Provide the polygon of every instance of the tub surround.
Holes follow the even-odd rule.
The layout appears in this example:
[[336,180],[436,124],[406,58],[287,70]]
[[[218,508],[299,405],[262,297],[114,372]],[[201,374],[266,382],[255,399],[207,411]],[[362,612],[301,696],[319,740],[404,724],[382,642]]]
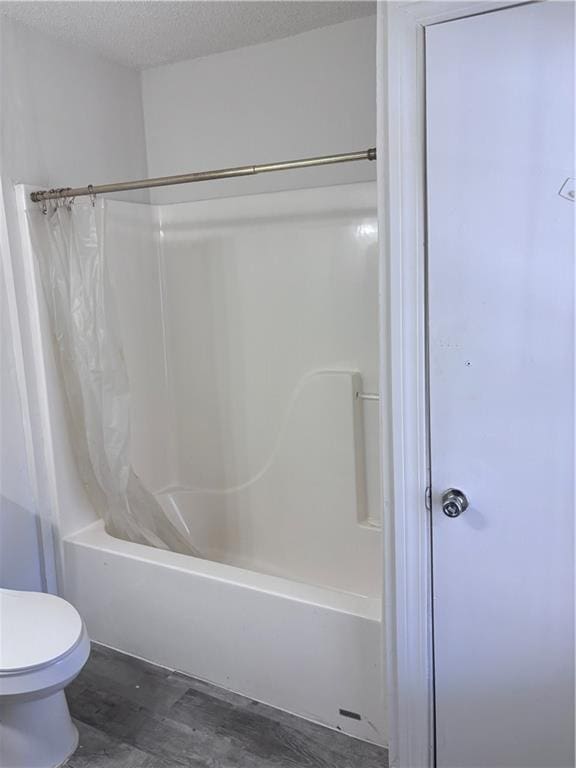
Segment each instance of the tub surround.
[[113,202],[108,205],[106,247],[116,292],[132,399],[133,465],[147,487],[156,494],[170,518],[208,559],[358,594],[379,597],[382,583],[378,425],[378,402],[359,400],[356,392],[378,392],[378,294],[376,190],[372,182],[159,206],[145,206]]

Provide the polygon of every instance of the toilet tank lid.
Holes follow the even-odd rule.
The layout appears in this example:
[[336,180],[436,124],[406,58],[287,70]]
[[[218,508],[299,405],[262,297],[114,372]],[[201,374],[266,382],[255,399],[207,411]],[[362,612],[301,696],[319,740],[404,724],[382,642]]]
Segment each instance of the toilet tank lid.
[[61,598],[48,594],[0,589],[0,674],[11,674],[44,666],[56,661],[73,649],[80,640],[83,626],[82,619],[74,607]]

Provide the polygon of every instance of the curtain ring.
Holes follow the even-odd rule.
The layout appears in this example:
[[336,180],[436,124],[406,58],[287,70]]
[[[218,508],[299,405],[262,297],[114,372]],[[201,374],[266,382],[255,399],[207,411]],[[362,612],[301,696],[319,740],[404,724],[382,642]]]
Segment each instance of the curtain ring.
[[[68,211],[72,211],[72,207],[75,198],[73,196],[67,195],[64,199],[64,203]],[[63,191],[68,192],[73,188],[69,187],[63,190]]]
[[[46,212],[47,214],[51,207],[53,212],[54,211],[58,208],[58,198],[50,198],[50,202],[46,204]],[[49,193],[56,193],[59,191],[55,188],[50,188],[52,189],[48,189]]]
[[43,215],[47,215],[48,211],[48,209],[47,202],[45,198],[42,198],[40,202],[40,208]]
[[96,195],[94,191],[94,188],[92,184],[89,184],[87,187],[92,205],[94,207],[95,207],[96,199]]

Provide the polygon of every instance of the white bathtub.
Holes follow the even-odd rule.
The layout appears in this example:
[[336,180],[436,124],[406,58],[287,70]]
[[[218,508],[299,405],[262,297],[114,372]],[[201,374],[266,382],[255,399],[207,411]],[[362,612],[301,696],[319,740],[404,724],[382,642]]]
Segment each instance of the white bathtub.
[[363,739],[386,745],[382,671],[380,600],[317,587],[116,539],[106,533],[100,521],[64,540],[64,564],[66,596],[81,612],[93,640],[169,668],[175,669]]
[[[50,530],[55,532],[57,556],[50,583],[78,608],[93,640],[376,743],[386,745],[381,624],[381,550],[377,405],[359,401],[355,393],[377,391],[377,265],[374,185],[362,184],[173,206],[110,204],[110,259],[115,266],[133,408],[133,464],[147,486],[186,525],[204,560],[115,539],[106,533],[77,473],[51,340],[24,218],[29,189],[19,189],[23,248],[41,411],[38,417],[46,465],[42,480]],[[296,334],[283,316],[297,315],[303,329]],[[282,306],[283,285],[293,285],[286,308]],[[225,292],[203,295],[209,285],[227,287]],[[223,357],[205,359],[204,353],[217,350]]]

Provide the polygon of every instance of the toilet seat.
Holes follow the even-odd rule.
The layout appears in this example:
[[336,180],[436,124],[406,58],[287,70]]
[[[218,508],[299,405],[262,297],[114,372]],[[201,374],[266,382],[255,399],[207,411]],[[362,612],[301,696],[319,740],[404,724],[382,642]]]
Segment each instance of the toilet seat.
[[64,600],[56,596],[44,593],[28,592],[0,589],[0,676],[19,674],[41,669],[58,661],[71,652],[80,642],[83,632],[83,622],[75,608]]

